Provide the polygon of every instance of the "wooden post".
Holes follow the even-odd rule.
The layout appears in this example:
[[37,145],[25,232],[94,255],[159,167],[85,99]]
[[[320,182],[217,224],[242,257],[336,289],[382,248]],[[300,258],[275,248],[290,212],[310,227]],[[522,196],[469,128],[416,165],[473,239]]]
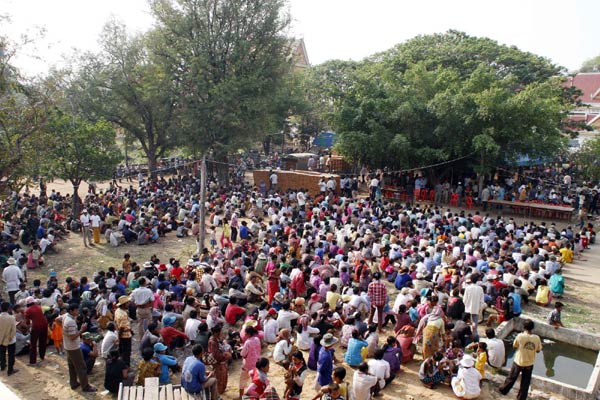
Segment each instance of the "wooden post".
[[197,248],[199,255],[205,247],[206,225],[205,221],[206,213],[205,207],[206,197],[207,170],[206,165],[206,154],[203,154],[201,164],[200,166],[201,170],[201,178],[200,201],[200,229]]

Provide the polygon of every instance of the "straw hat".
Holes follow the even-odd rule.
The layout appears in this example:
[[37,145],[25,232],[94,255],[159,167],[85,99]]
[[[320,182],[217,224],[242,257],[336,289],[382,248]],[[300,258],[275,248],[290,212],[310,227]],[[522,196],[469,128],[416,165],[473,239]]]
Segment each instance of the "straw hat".
[[304,305],[305,303],[305,299],[301,297],[299,297],[295,299],[294,304],[298,306]]
[[11,257],[6,261],[8,265],[16,265],[16,261],[14,257]]
[[256,320],[250,319],[246,321],[245,321],[243,325],[244,328],[251,327],[255,327],[259,324],[258,323]]
[[120,306],[129,302],[130,301],[130,297],[128,296],[122,295],[124,296],[120,296],[118,300],[118,305]]

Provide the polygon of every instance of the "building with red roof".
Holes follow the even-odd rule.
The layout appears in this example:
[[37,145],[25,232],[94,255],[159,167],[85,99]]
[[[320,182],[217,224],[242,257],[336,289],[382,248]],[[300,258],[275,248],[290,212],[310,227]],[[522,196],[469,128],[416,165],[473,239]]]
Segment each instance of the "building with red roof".
[[592,127],[597,130],[600,129],[600,72],[594,72],[590,73],[579,73],[572,77],[568,78],[564,85],[567,87],[576,87],[583,92],[579,99],[583,106],[575,109],[569,114],[569,120],[576,122],[582,122]]

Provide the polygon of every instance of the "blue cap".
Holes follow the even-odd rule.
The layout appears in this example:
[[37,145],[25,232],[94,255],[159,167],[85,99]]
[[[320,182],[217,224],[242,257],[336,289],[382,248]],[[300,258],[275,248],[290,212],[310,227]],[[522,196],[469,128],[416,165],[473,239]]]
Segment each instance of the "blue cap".
[[171,326],[175,323],[176,319],[176,317],[174,316],[167,316],[162,319],[163,326]]
[[160,342],[159,342],[154,345],[154,350],[155,352],[159,352],[167,350],[168,347],[162,343]]

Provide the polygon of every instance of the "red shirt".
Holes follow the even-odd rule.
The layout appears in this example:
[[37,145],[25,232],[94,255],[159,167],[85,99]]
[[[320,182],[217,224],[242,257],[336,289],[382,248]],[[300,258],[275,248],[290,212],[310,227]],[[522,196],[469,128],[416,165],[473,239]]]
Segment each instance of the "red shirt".
[[166,346],[170,346],[173,339],[177,337],[181,337],[185,339],[185,340],[189,340],[188,336],[184,333],[179,331],[171,326],[166,326],[168,327],[164,327],[160,330],[160,334],[162,338],[164,343]]
[[48,329],[48,323],[46,318],[43,313],[42,309],[39,305],[35,304],[28,307],[25,311],[25,315],[27,319],[31,321],[32,329]]
[[379,281],[372,281],[368,286],[367,294],[371,302],[374,306],[378,306],[380,307],[385,305],[387,300],[387,290],[385,284]]
[[225,319],[227,323],[231,325],[235,325],[237,318],[245,312],[245,309],[237,305],[232,304],[228,304],[225,313]]
[[179,267],[173,267],[170,272],[171,275],[175,277],[178,281],[179,283],[181,280],[181,276],[184,272],[183,268]]

